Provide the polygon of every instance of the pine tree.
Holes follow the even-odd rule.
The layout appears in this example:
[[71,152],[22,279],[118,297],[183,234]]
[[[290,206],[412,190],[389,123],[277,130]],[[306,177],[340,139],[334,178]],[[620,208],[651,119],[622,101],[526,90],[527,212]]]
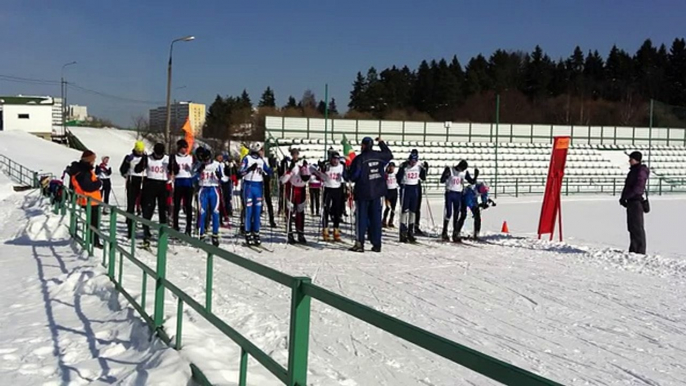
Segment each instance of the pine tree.
[[335,98],[331,98],[331,99],[329,102],[328,112],[329,116],[334,116],[338,115],[338,112],[335,100]]
[[585,58],[583,73],[585,84],[584,90],[585,89],[590,92],[590,96],[594,99],[600,98],[603,90],[605,77],[604,64],[603,58],[602,58],[596,49],[592,54],[590,50]]
[[350,101],[348,107],[352,110],[361,111],[359,112],[369,111],[369,105],[366,99],[367,87],[367,83],[366,79],[361,72],[358,72],[355,82],[353,84],[353,89],[350,94]]
[[267,87],[265,91],[263,93],[260,100],[258,107],[275,107],[276,105],[275,96],[273,90],[269,87]]
[[299,104],[299,108],[300,107],[304,109],[315,109],[317,108],[317,104],[315,95],[311,90],[307,89],[303,94],[303,95]]
[[669,87],[669,97],[668,102],[675,105],[686,106],[686,40],[682,38],[680,39],[675,39],[673,42],[669,52],[666,76]]
[[325,101],[321,100],[320,101],[317,106],[317,111],[322,115],[324,115],[326,111],[326,105]]
[[465,86],[466,94],[469,95],[479,94],[492,88],[492,82],[488,74],[488,61],[480,54],[469,61],[465,69]]
[[531,55],[525,57],[524,72],[524,79],[523,92],[534,102],[539,101],[547,97],[549,85],[553,78],[554,66],[548,56],[544,54],[540,46],[537,45]]
[[240,97],[239,102],[241,108],[252,109],[252,103],[246,89],[244,89]]
[[296,99],[292,96],[289,96],[287,102],[287,103],[284,107],[284,109],[295,108],[297,107],[297,103]]
[[422,61],[417,71],[415,84],[414,85],[414,90],[412,98],[413,107],[417,110],[423,112],[428,112],[431,107],[434,79],[432,71],[429,65],[426,61]]

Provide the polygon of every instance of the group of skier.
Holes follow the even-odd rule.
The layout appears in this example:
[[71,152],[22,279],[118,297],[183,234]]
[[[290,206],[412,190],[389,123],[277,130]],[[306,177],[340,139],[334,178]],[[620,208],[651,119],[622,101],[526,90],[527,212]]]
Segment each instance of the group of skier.
[[[143,217],[150,221],[157,209],[159,223],[166,224],[170,216],[173,229],[180,231],[181,211],[185,214],[184,234],[191,236],[195,229],[201,241],[209,238],[214,245],[219,245],[219,226],[228,221],[233,212],[232,200],[234,185],[240,185],[241,214],[239,226],[248,247],[261,246],[261,216],[264,203],[268,205],[269,225],[276,228],[271,199],[271,181],[274,176],[278,187],[278,212],[285,215],[285,228],[288,244],[305,244],[305,215],[309,197],[310,213],[321,226],[321,237],[324,242],[342,242],[341,226],[348,207],[354,215],[355,241],[350,250],[363,253],[366,237],[372,243],[372,251],[381,252],[382,228],[395,228],[395,213],[399,200],[400,209],[398,238],[401,243],[415,243],[423,233],[418,229],[422,195],[429,168],[428,162],[419,162],[419,153],[415,148],[398,167],[392,162],[393,154],[383,140],[377,139],[380,150],[374,150],[374,141],[367,136],[362,142],[361,152],[350,164],[336,151],[329,149],[326,160],[311,163],[301,157],[299,149],[291,148],[278,165],[274,155],[265,161],[262,143],[251,143],[247,153],[236,167],[225,155],[220,154],[214,159],[210,150],[201,146],[192,154],[188,143],[182,139],[177,142],[175,154],[166,155],[164,144],[157,143],[148,155],[143,141],[137,141],[132,151],[122,161],[119,171],[126,179],[126,211],[134,215],[140,205]],[[480,210],[494,203],[488,197],[488,185],[477,180],[479,172],[476,168],[473,178],[467,170],[468,164],[464,160],[452,167],[446,167],[440,180],[445,186],[445,206],[441,239],[449,242],[448,229],[452,218],[452,241],[461,242],[460,233],[469,208],[475,219],[474,231],[477,238],[480,228]],[[111,170],[108,157],[103,157],[101,164],[94,168],[101,199],[109,204]],[[143,224],[143,248],[149,248],[152,235],[148,226]],[[133,222],[127,218],[127,237],[134,237]],[[385,205],[382,217],[382,201]]]

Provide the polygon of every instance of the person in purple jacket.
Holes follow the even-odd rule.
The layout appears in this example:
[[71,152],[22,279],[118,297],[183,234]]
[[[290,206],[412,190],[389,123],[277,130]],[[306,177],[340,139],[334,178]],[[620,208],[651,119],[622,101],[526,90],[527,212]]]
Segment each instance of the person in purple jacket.
[[642,153],[635,151],[629,155],[630,170],[626,178],[624,187],[619,202],[627,211],[627,220],[628,230],[630,234],[630,243],[629,252],[644,254],[646,253],[646,239],[644,225],[644,196],[646,183],[649,177],[649,170],[647,166],[642,163]]

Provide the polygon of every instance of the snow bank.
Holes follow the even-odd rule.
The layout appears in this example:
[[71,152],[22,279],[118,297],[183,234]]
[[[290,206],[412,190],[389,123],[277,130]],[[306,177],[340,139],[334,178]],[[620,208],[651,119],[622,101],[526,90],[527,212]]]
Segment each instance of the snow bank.
[[191,375],[188,363],[178,353],[155,339],[151,341],[148,327],[115,289],[104,271],[97,262],[98,258],[88,258],[76,248],[68,238],[67,219],[46,212],[40,197],[34,192],[18,193],[0,202],[0,241],[0,280],[3,284],[4,295],[0,299],[0,309],[4,310],[0,317],[0,375],[6,385],[66,385],[105,384],[142,385],[146,384],[187,385]]

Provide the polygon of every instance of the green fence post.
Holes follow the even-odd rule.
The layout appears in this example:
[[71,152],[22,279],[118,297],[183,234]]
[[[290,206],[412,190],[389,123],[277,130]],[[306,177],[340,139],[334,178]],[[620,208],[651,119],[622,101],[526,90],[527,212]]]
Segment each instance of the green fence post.
[[660,178],[659,177],[658,184],[659,182],[658,190],[658,194],[661,195],[662,195],[662,180],[664,179]]
[[70,196],[70,231],[70,235],[73,237],[77,236],[76,235],[76,219],[77,215],[76,210],[76,195],[73,191],[69,190],[66,192],[69,192]]
[[168,239],[168,234],[166,230],[166,225],[159,226],[159,232],[157,254],[157,263],[156,268],[157,278],[155,286],[155,297],[154,320],[155,329],[163,328],[162,327],[164,316],[164,287],[163,282],[166,278],[166,258]]
[[310,314],[310,306],[311,298],[303,293],[303,285],[311,283],[311,279],[304,277],[295,277],[292,287],[292,294],[290,316],[289,350],[288,365],[288,382],[286,386],[307,385],[308,350],[309,340]]
[[116,237],[117,227],[116,229],[117,215],[116,210],[113,209],[110,213],[110,228],[109,251],[108,274],[109,278],[114,282],[114,273],[116,258],[117,244]]
[[85,243],[85,248],[88,252],[88,256],[91,257],[93,256],[93,252],[91,243],[92,237],[92,231],[90,227],[92,214],[91,213],[92,205],[90,197],[87,197],[86,213],[86,217],[84,229],[85,229],[84,235]]
[[469,122],[469,127],[468,138],[468,142],[470,142],[471,144],[472,138],[472,122]]
[[405,137],[405,122],[403,119],[402,124],[402,130],[401,141],[403,141],[404,143]]
[[183,302],[180,296],[177,303],[177,322],[176,326],[175,347],[176,350],[180,350],[182,343],[182,333],[183,311]]
[[426,137],[427,123],[428,122],[424,121],[423,134],[423,142],[426,142]]
[[141,308],[145,311],[146,302],[147,296],[147,274],[144,270],[143,273],[142,283],[141,302]]
[[515,197],[518,197],[518,186],[519,178],[515,178]]
[[213,254],[209,253],[207,255],[206,279],[206,311],[211,314],[212,310],[212,292],[213,282]]
[[247,373],[248,357],[248,353],[243,349],[241,349],[240,365],[239,376],[239,386],[246,386],[247,384]]
[[40,185],[40,183],[38,177],[38,173],[34,171],[33,174],[33,183],[32,187],[34,188],[38,188]]

